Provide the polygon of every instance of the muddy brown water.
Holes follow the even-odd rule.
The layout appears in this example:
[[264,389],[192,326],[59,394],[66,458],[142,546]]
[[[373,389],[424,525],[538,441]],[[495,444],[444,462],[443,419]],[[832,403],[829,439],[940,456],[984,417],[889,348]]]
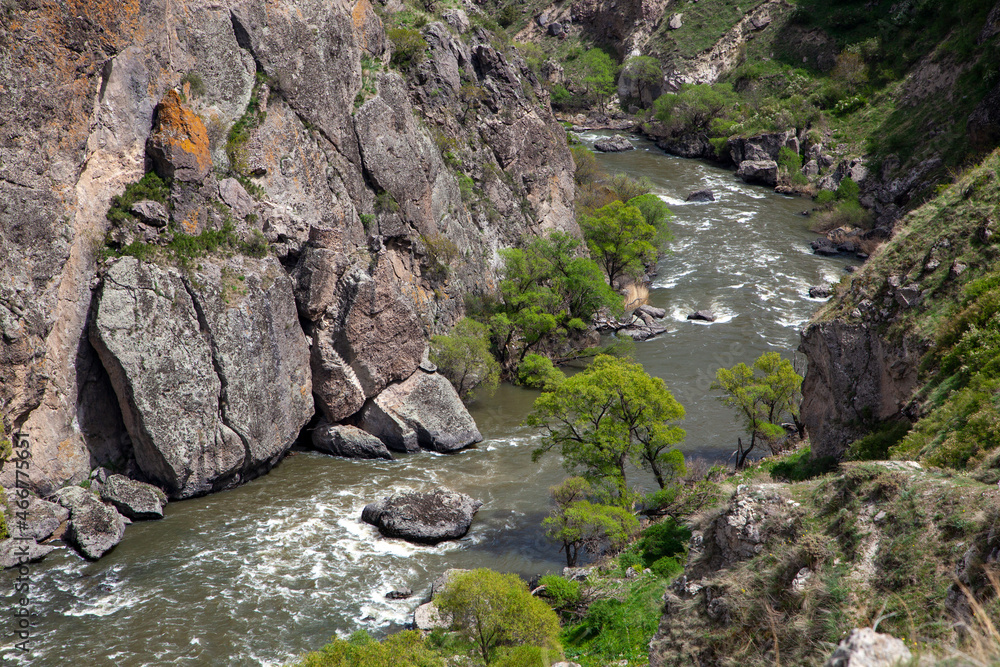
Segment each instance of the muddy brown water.
[[[548,509],[547,489],[567,475],[554,455],[532,464],[537,435],[521,424],[537,394],[505,385],[490,399],[471,409],[486,440],[479,446],[450,457],[425,452],[390,461],[348,461],[304,451],[288,458],[268,475],[232,491],[168,505],[162,521],[132,524],[121,543],[102,560],[89,564],[64,547],[31,568],[34,623],[30,657],[18,656],[7,633],[0,654],[13,665],[281,665],[333,637],[363,628],[378,633],[405,624],[433,578],[448,567],[486,567],[528,575],[560,570],[564,558],[538,528]],[[715,370],[773,349],[789,356],[797,344],[798,330],[819,304],[805,295],[810,285],[839,279],[847,260],[810,254],[808,220],[798,215],[810,203],[739,182],[730,171],[665,155],[648,142],[634,139],[637,151],[598,157],[605,169],[648,178],[673,211],[675,240],[659,265],[649,300],[667,311],[668,333],[636,346],[636,356],[650,373],[663,378],[687,411],[685,454],[719,460],[728,458],[740,429],[731,415],[708,389]],[[466,539],[429,548],[383,538],[359,519],[363,505],[391,490],[428,488],[441,483],[486,501]],[[5,627],[13,628],[14,572],[3,573]],[[716,202],[684,203],[687,193],[707,187],[715,191]],[[710,308],[719,318],[712,324],[688,322],[687,313]],[[417,593],[411,600],[389,601],[384,594],[407,585]],[[599,134],[582,135],[591,144]]]

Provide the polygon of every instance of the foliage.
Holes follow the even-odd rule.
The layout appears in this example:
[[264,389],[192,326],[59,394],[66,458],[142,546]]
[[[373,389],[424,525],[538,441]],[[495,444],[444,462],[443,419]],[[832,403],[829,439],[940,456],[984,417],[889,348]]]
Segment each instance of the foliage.
[[575,166],[574,179],[577,185],[587,185],[604,178],[604,174],[593,152],[584,146],[572,146],[570,149],[573,157]]
[[663,74],[659,60],[650,56],[636,56],[627,60],[623,67],[623,72],[627,72],[629,77],[636,82],[639,94],[639,104],[647,95],[643,95],[644,92],[648,93],[652,88],[660,84]]
[[586,85],[588,94],[592,94],[596,98],[599,108],[603,109],[606,105],[608,98],[616,91],[616,77],[618,67],[606,52],[598,48],[592,48],[583,54],[580,60],[583,67],[583,76],[582,81]]
[[260,89],[264,82],[264,80],[259,72],[252,89],[251,95],[244,113],[233,125],[227,134],[225,149],[229,162],[229,170],[234,174],[247,176],[249,171],[248,156],[246,146],[250,139],[252,132],[266,120],[266,111],[260,108]]
[[621,659],[632,661],[636,664],[644,664],[648,657],[649,643],[659,624],[662,614],[663,580],[654,575],[642,575],[637,581],[629,586],[622,600],[614,597],[598,600],[591,605],[580,622],[565,629],[564,634],[567,656],[571,659],[579,660],[581,655],[597,662],[591,664],[610,664]]
[[294,667],[388,667],[389,665],[403,667],[444,667],[445,661],[428,647],[420,632],[416,631],[404,631],[389,635],[386,639],[380,642],[375,640],[366,632],[362,630],[351,635],[349,639],[335,639],[319,651],[308,653],[295,663]]
[[437,607],[452,616],[454,627],[464,636],[475,643],[484,661],[489,665],[501,646],[520,644],[558,650],[559,621],[556,615],[548,605],[531,595],[524,582],[515,575],[498,573],[487,569],[477,569],[454,576],[436,600]]
[[650,568],[656,576],[667,579],[673,578],[682,571],[685,558],[686,546],[691,537],[691,530],[671,517],[650,526],[641,532],[639,539],[619,556],[619,564],[629,563],[639,570]]
[[170,194],[169,183],[163,180],[154,172],[148,172],[137,182],[126,185],[124,192],[112,198],[111,205],[106,215],[107,219],[112,223],[119,226],[132,222],[136,218],[131,212],[131,207],[136,203],[143,200],[152,200],[165,205],[169,205],[169,198]]
[[803,447],[788,456],[770,465],[770,474],[773,479],[794,482],[802,481],[826,474],[837,469],[838,463],[835,457],[823,457],[813,458],[810,447]]
[[206,88],[202,77],[196,72],[188,72],[182,77],[180,82],[182,86],[187,83],[188,89],[193,96],[202,96],[206,93]]
[[654,262],[657,256],[657,248],[652,244],[657,236],[657,229],[647,222],[639,208],[615,200],[580,221],[591,254],[605,272],[610,283],[614,284],[619,278],[627,276],[638,276],[644,273],[646,266]]
[[911,428],[911,424],[907,421],[897,421],[882,424],[871,433],[855,441],[849,445],[845,457],[849,460],[883,460],[889,458],[889,451],[905,437]]
[[499,383],[500,368],[499,364],[490,352],[488,330],[486,326],[468,318],[463,318],[457,322],[450,335],[436,335],[431,337],[430,346],[430,360],[438,366],[438,370],[452,383],[462,400],[467,402],[492,395]]
[[[0,540],[7,539],[11,535],[8,522],[9,506],[6,490],[0,485]],[[3,420],[0,418],[0,471],[13,456],[13,445],[6,433],[6,429]]]
[[570,470],[579,470],[587,480],[600,486],[602,494],[615,504],[630,506],[633,495],[627,483],[627,464],[650,470],[661,488],[673,483],[684,470],[683,454],[672,448],[684,438],[685,431],[676,424],[684,417],[684,409],[674,398],[661,379],[649,376],[638,363],[603,355],[597,357],[587,369],[567,379],[554,391],[546,393],[536,399],[533,411],[526,420],[528,424],[543,429],[542,446],[532,454],[535,459],[554,448],[559,448],[564,458],[564,465]]
[[131,256],[143,261],[147,261],[162,257],[183,267],[189,266],[192,260],[218,254],[224,255],[235,252],[254,257],[263,257],[267,251],[266,241],[261,233],[255,229],[249,241],[241,240],[237,234],[231,220],[225,220],[221,228],[208,229],[197,235],[188,235],[175,228],[171,228],[170,240],[164,245],[153,245],[136,241],[111,253],[116,256]]
[[741,469],[745,465],[747,457],[754,449],[759,440],[772,445],[785,434],[780,422],[785,415],[797,421],[802,377],[796,373],[791,362],[781,358],[777,352],[763,353],[750,368],[742,362],[730,369],[719,369],[711,388],[723,390],[724,394],[718,398],[724,404],[736,410],[750,436],[750,444],[744,447],[740,438],[737,453],[736,468]]
[[421,239],[426,249],[426,274],[430,279],[442,281],[448,277],[453,263],[460,255],[458,247],[454,240],[443,234],[437,233],[432,235],[422,235]]
[[523,386],[544,391],[554,391],[565,379],[565,374],[554,366],[549,358],[535,354],[526,354],[517,369],[517,383]]
[[419,30],[400,27],[387,30],[387,36],[393,45],[393,52],[389,63],[405,72],[423,61],[428,45]]
[[665,202],[656,195],[649,193],[637,196],[627,201],[628,205],[638,208],[647,224],[655,228],[656,234],[652,242],[658,249],[673,239],[673,235],[668,226],[673,216]]
[[548,600],[550,605],[558,612],[571,610],[575,609],[582,599],[581,582],[574,580],[569,580],[559,575],[543,575],[539,581],[539,585],[545,589],[540,593]]
[[621,507],[591,502],[588,498],[594,491],[588,480],[581,477],[573,477],[550,489],[555,506],[551,514],[542,523],[548,536],[561,543],[561,550],[565,553],[568,568],[576,566],[581,548],[592,554],[607,552],[614,553],[622,549],[632,538],[638,530],[638,520],[630,511]]
[[673,134],[694,134],[708,130],[710,121],[728,115],[735,107],[739,99],[730,84],[684,84],[678,93],[666,93],[656,100],[653,107],[656,119],[660,122]]
[[779,151],[778,164],[779,168],[783,170],[791,182],[798,185],[805,185],[809,181],[801,171],[802,167],[802,160],[800,155],[795,151],[783,145]]

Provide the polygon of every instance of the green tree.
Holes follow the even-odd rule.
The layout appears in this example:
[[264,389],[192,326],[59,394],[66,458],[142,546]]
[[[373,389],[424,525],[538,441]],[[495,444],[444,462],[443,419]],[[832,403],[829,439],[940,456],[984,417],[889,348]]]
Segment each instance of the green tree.
[[391,65],[405,71],[418,64],[424,59],[428,45],[419,30],[404,28],[395,28],[387,30],[387,35],[393,46],[393,51],[390,62]]
[[627,201],[628,205],[633,206],[639,209],[647,223],[656,229],[656,236],[653,242],[655,246],[659,248],[673,239],[673,235],[669,228],[669,222],[673,219],[673,215],[663,200],[656,195],[650,193],[641,195]]
[[559,621],[554,611],[541,600],[532,596],[525,583],[517,575],[505,574],[482,568],[454,576],[436,600],[437,607],[452,617],[454,627],[464,636],[476,645],[484,661],[489,664],[501,646],[516,645],[530,645],[559,651]]
[[704,132],[708,130],[710,122],[733,111],[739,101],[739,97],[730,84],[684,84],[678,93],[667,93],[658,98],[654,104],[655,117],[670,131],[676,134]]
[[565,379],[565,374],[554,366],[553,362],[546,357],[535,354],[527,354],[522,361],[517,370],[517,382],[525,387],[539,389],[543,391],[554,391]]
[[683,440],[685,433],[676,423],[684,417],[684,409],[674,398],[661,379],[649,376],[638,363],[601,354],[587,369],[567,379],[554,391],[543,394],[536,401],[526,423],[544,429],[542,446],[533,453],[534,460],[558,446],[570,471],[577,470],[590,482],[602,485],[604,494],[614,503],[623,506],[631,505],[633,495],[628,486],[626,474],[628,463],[651,471],[662,489],[684,472],[683,456],[671,447]]
[[561,550],[565,553],[568,568],[577,566],[580,548],[594,554],[604,551],[616,552],[625,546],[638,533],[639,523],[635,515],[622,507],[592,503],[587,497],[594,491],[591,485],[584,477],[571,477],[561,484],[550,489],[555,508],[543,522],[547,535],[562,544]]
[[750,367],[741,362],[730,369],[718,369],[716,378],[711,387],[725,392],[718,400],[736,410],[750,437],[749,446],[744,446],[742,439],[738,439],[736,455],[736,468],[741,469],[759,441],[772,443],[785,434],[780,422],[784,416],[791,417],[798,425],[798,403],[801,397],[802,377],[796,373],[791,362],[783,358],[776,352],[763,353]]
[[658,251],[653,242],[657,236],[657,229],[648,223],[639,208],[616,201],[596,210],[593,215],[585,216],[580,221],[591,255],[604,270],[609,282],[614,285],[620,277],[641,275],[647,265],[655,261]]
[[380,643],[364,631],[359,631],[351,635],[349,639],[335,639],[320,650],[306,654],[301,660],[295,663],[296,667],[384,667],[390,665],[402,667],[444,667],[445,661],[428,647],[421,633],[417,631],[405,631],[392,634]]
[[583,54],[580,60],[583,67],[583,81],[587,88],[587,92],[594,95],[597,100],[600,109],[604,109],[609,98],[614,94],[617,71],[617,66],[608,54],[599,48],[592,48]]
[[623,69],[628,72],[629,77],[635,80],[638,88],[639,96],[639,103],[644,106],[645,100],[652,98],[652,89],[661,83],[663,76],[662,68],[658,60],[649,56],[636,56],[626,61]]
[[462,318],[455,326],[450,335],[433,335],[430,342],[430,360],[439,367],[439,371],[451,382],[464,402],[493,394],[499,382],[500,368],[499,364],[490,352],[489,333],[486,326],[469,318]]

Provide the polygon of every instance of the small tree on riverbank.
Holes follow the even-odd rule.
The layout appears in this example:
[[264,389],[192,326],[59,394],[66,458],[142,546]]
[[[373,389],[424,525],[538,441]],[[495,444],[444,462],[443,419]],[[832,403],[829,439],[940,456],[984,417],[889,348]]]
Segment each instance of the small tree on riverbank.
[[651,471],[662,489],[684,472],[683,455],[672,447],[683,440],[685,433],[677,424],[684,416],[684,409],[673,397],[662,380],[648,375],[639,363],[601,355],[585,370],[565,380],[553,391],[545,393],[537,399],[526,423],[544,430],[543,445],[532,454],[536,460],[550,450],[560,448],[566,468],[580,473],[588,481],[600,487],[599,491],[613,504],[627,508],[635,500],[626,477],[628,463]]
[[718,369],[716,379],[711,388],[723,390],[724,394],[718,398],[724,404],[736,410],[746,429],[751,441],[745,445],[740,437],[735,453],[737,470],[745,466],[747,458],[759,442],[773,443],[785,433],[780,421],[786,416],[798,421],[798,403],[801,397],[802,377],[796,373],[791,362],[782,358],[776,351],[763,354],[749,366],[742,362],[729,369]]
[[490,352],[488,330],[486,326],[468,318],[462,318],[455,326],[450,334],[432,336],[430,343],[430,360],[438,366],[441,373],[452,383],[462,400],[466,402],[492,394],[496,389],[499,381],[500,369],[499,364]]
[[625,547],[638,532],[639,522],[635,515],[624,508],[593,503],[588,499],[593,490],[589,482],[581,477],[571,477],[562,484],[550,489],[555,508],[543,522],[547,535],[561,544],[566,557],[567,567],[577,566],[580,548],[594,555],[604,551],[614,553]]

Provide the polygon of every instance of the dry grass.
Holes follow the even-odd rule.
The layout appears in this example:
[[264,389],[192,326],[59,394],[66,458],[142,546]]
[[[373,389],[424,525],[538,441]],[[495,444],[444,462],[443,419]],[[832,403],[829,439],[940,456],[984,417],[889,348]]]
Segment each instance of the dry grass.
[[630,311],[643,305],[648,305],[649,289],[646,285],[641,285],[633,283],[627,286],[623,296],[624,306],[626,311]]
[[[950,657],[959,659],[965,664],[988,667],[1000,664],[1000,632],[997,627],[997,619],[979,598],[966,586],[960,582],[956,582],[962,593],[972,613],[972,618],[964,625],[963,650],[954,652]],[[994,598],[1000,597],[1000,576],[996,569],[987,569],[984,573],[991,585]]]

